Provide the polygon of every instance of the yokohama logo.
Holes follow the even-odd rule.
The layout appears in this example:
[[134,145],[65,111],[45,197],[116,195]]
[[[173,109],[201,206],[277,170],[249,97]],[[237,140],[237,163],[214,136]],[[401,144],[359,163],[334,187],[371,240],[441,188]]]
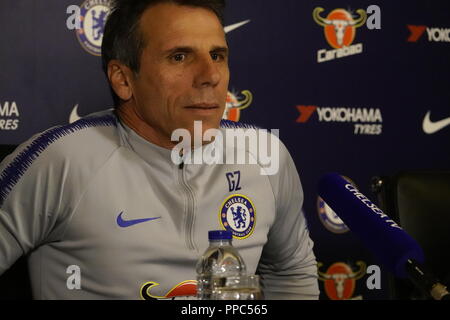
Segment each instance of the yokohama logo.
[[380,135],[382,132],[382,126],[383,120],[381,110],[378,108],[364,108],[342,107],[320,107],[312,105],[298,105],[296,107],[299,113],[299,116],[296,121],[298,123],[306,123],[310,121],[313,114],[317,114],[317,119],[319,123],[352,123],[354,127],[353,131],[355,135]]
[[407,25],[410,32],[410,37],[406,40],[409,42],[418,42],[422,37],[426,30],[427,31],[428,41],[431,42],[450,42],[450,28],[445,28],[429,27],[422,25]]
[[319,122],[352,122],[373,123],[377,122],[381,123],[383,122],[381,113],[380,109],[376,108],[356,108],[342,107],[336,108],[312,106],[299,105],[297,108],[300,114],[296,122],[299,123],[303,123],[308,122],[313,113],[317,113]]

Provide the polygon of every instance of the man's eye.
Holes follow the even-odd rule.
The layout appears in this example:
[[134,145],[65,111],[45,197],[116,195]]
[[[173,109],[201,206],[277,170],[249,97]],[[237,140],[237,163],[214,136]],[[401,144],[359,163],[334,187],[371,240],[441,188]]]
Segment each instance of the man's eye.
[[217,53],[211,53],[211,58],[215,61],[220,61],[225,59],[224,55]]
[[176,54],[172,56],[172,59],[177,62],[182,62],[186,59],[186,55],[182,53],[178,53],[180,54]]

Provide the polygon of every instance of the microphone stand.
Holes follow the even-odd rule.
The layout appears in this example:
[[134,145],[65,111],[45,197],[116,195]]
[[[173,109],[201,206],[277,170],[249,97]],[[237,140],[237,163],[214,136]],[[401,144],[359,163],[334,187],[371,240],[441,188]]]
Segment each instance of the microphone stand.
[[415,261],[408,258],[406,265],[406,269],[410,279],[416,287],[418,287],[422,292],[431,297],[435,300],[450,300],[450,294],[447,290],[447,287],[440,283],[426,268]]

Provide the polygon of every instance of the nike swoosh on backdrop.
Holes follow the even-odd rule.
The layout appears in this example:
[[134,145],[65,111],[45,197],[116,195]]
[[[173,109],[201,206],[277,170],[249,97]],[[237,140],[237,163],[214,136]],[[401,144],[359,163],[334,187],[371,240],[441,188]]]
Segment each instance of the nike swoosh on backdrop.
[[244,21],[227,26],[224,29],[225,33],[231,32],[232,31],[250,22],[250,20],[246,20]]
[[140,219],[129,220],[125,220],[122,218],[123,212],[122,212],[118,215],[117,219],[117,223],[120,227],[124,228],[128,227],[145,222],[154,220],[162,218],[160,217],[150,218]]
[[431,121],[430,116],[431,112],[429,110],[423,121],[423,131],[427,134],[433,134],[445,128],[445,127],[450,125],[450,117],[447,118],[439,121],[433,122]]
[[78,114],[78,104],[72,109],[69,119],[69,123],[73,123],[77,121],[81,118]]

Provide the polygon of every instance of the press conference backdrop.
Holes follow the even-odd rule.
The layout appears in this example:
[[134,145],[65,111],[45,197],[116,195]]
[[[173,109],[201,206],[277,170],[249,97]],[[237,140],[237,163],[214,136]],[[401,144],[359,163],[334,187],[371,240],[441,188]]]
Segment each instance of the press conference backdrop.
[[[366,267],[379,264],[317,195],[317,182],[322,174],[332,171],[341,173],[353,181],[364,194],[374,198],[370,188],[370,177],[379,174],[392,174],[401,169],[448,169],[450,161],[450,2],[446,0],[434,1],[341,0],[337,1],[261,0],[228,0],[225,22],[229,47],[231,76],[226,113],[224,117],[270,129],[280,129],[280,137],[292,154],[301,177],[305,195],[304,208],[319,265],[321,299],[383,299],[388,297],[387,271],[381,266],[381,283],[366,273]],[[101,70],[100,48],[103,27],[109,6],[109,0],[1,0],[0,5],[0,29],[2,33],[0,49],[0,144],[20,144],[35,134],[52,126],[67,123],[87,114],[111,107],[112,102],[106,80]],[[75,9],[71,5],[79,6],[82,21],[74,19]]]

